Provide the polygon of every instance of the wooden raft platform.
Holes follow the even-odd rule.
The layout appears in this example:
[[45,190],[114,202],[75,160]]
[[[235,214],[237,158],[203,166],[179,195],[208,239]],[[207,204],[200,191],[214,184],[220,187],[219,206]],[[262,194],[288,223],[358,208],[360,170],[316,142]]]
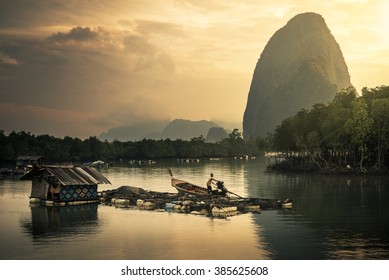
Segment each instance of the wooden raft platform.
[[188,213],[200,215],[204,215],[208,217],[224,217],[251,212],[258,213],[263,210],[282,208],[292,208],[292,201],[288,199],[276,199],[248,198],[239,198],[223,197],[219,195],[211,195],[206,197],[187,194],[184,195],[175,193],[148,191],[142,188],[127,186],[122,186],[116,189],[104,191],[100,193],[100,202],[105,204],[123,208],[135,208],[145,210],[164,211],[168,211],[180,213]]

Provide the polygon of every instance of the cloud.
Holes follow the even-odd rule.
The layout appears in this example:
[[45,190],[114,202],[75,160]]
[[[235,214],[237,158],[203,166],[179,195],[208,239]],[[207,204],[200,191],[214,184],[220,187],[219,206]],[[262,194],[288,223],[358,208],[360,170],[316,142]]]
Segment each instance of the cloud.
[[49,36],[41,42],[49,49],[54,49],[64,51],[83,51],[95,54],[102,53],[108,53],[120,52],[123,48],[123,38],[127,36],[127,32],[114,29],[108,29],[100,27],[86,27],[76,26],[65,32],[57,32]]
[[58,32],[52,35],[48,38],[48,41],[57,42],[63,42],[71,40],[78,41],[94,41],[96,40],[98,36],[98,32],[94,31],[89,27],[75,27],[70,30],[70,31],[66,33],[62,32]]
[[6,54],[0,52],[0,64],[18,65],[20,64],[17,60],[13,58]]

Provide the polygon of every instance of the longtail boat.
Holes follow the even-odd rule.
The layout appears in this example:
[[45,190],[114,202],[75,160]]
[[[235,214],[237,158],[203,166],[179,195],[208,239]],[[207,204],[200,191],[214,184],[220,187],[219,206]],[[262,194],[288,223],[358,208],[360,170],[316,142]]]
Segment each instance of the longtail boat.
[[223,196],[227,197],[229,193],[237,197],[228,197],[234,200],[238,199],[241,203],[243,201],[261,205],[261,209],[270,208],[276,208],[280,207],[285,208],[292,208],[292,201],[289,199],[277,199],[255,198],[244,198],[228,190],[224,187],[224,183],[222,181],[218,181],[217,184],[218,190],[213,190],[210,194],[207,189],[207,188],[199,186],[189,182],[182,180],[174,178],[171,170],[169,170],[171,177],[171,186],[177,190],[179,194],[190,194],[200,196],[209,196],[209,197],[217,195],[218,196]]
[[217,190],[213,190],[210,194],[207,189],[207,188],[196,185],[186,181],[177,179],[173,177],[171,179],[171,183],[172,187],[176,188],[179,193],[186,194],[184,193],[191,194],[204,196],[217,195],[223,195],[222,191]]
[[242,197],[226,189],[223,181],[219,181],[216,183],[217,189],[218,190],[213,190],[210,192],[208,192],[208,189],[183,180],[178,179],[174,178],[171,170],[169,170],[169,172],[171,176],[171,186],[177,189],[178,192],[184,194],[190,194],[204,196],[215,196],[213,195],[227,196],[227,194],[231,194],[240,198]]

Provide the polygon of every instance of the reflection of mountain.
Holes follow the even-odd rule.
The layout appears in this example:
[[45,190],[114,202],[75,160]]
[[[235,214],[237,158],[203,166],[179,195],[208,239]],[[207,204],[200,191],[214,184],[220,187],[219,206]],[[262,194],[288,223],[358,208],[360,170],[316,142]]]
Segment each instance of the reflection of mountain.
[[31,220],[24,220],[20,222],[27,233],[31,234],[33,238],[45,240],[49,241],[50,239],[67,236],[71,237],[77,234],[87,234],[96,233],[98,228],[98,223],[97,210],[98,204],[87,204],[83,205],[77,205],[56,207],[36,206],[31,206]]
[[292,209],[269,210],[262,211],[261,215],[253,215],[252,220],[258,236],[269,246],[270,257],[275,259],[389,259],[389,225],[387,221],[389,206],[387,202],[389,198],[389,178],[381,177],[369,177],[365,178],[353,177],[305,175],[301,174],[286,174],[265,173],[265,161],[251,161],[244,165],[245,181],[247,185],[248,196],[278,198],[291,198],[294,202]]

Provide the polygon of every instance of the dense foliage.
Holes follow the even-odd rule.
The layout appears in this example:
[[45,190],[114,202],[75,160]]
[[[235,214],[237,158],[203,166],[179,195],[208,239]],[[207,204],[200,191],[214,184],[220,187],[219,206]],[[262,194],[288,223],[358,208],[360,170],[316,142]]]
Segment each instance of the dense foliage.
[[47,135],[41,135],[35,136],[28,132],[11,132],[8,136],[0,129],[0,161],[6,161],[15,160],[17,156],[26,155],[41,155],[51,162],[79,162],[95,160],[132,160],[170,158],[193,158],[230,157],[246,155],[255,156],[261,154],[264,149],[282,155],[283,161],[276,161],[272,167],[277,169],[321,171],[342,170],[363,172],[370,171],[388,171],[387,167],[389,163],[389,86],[381,86],[374,88],[363,88],[362,96],[358,96],[354,88],[349,88],[338,93],[332,102],[326,105],[322,104],[315,104],[310,110],[302,109],[295,116],[285,119],[279,127],[265,141],[260,139],[248,139],[244,141],[240,132],[235,128],[228,137],[217,143],[210,143],[201,135],[188,141],[180,139],[173,140],[169,139],[154,140],[148,139],[133,142],[103,141],[94,136],[83,140],[70,137],[58,138]]
[[203,136],[193,138],[189,141],[179,139],[175,140],[166,139],[164,140],[156,140],[144,139],[140,141],[130,142],[112,141],[114,142],[102,141],[94,136],[84,140],[70,137],[58,138],[47,135],[42,135],[36,136],[24,131],[18,132],[13,131],[9,135],[5,135],[4,131],[0,131],[0,160],[6,161],[15,160],[16,156],[26,155],[30,156],[39,155],[52,162],[76,162],[96,160],[115,160],[126,159],[137,160],[165,158],[193,158],[222,157],[241,156],[246,154],[251,155],[257,155],[259,152],[258,144],[251,141],[247,142],[243,141],[241,134],[238,129],[234,129],[229,135],[229,137],[217,143],[208,143]]
[[337,169],[346,169],[364,172],[368,170],[386,170],[389,160],[389,86],[381,86],[374,88],[363,88],[362,96],[358,96],[354,88],[349,88],[337,94],[333,101],[327,105],[317,104],[309,110],[302,109],[294,116],[285,120],[268,139],[269,149],[283,153],[289,160],[277,165],[292,163],[299,168],[322,170]]

